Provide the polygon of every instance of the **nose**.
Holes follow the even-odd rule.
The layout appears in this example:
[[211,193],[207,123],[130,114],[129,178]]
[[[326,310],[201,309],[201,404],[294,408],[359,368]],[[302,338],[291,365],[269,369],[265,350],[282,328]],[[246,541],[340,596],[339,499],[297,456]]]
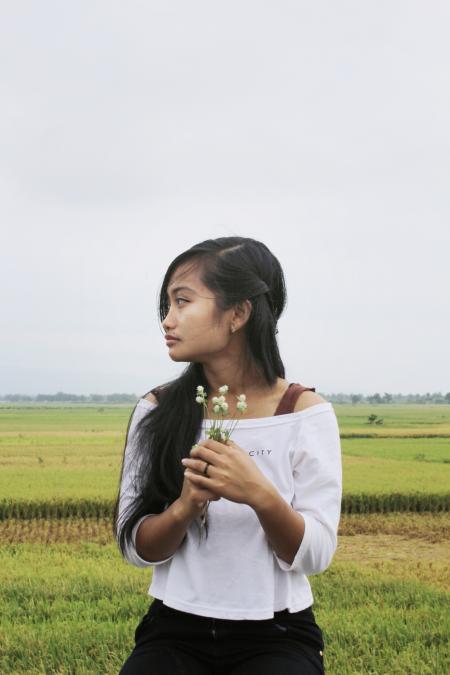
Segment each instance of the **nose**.
[[174,325],[167,321],[167,315],[162,324],[165,333],[168,333],[173,326]]
[[169,332],[170,328],[173,328],[174,324],[174,320],[172,318],[171,312],[171,308],[169,308],[169,310],[164,319],[162,323],[163,328],[165,332]]

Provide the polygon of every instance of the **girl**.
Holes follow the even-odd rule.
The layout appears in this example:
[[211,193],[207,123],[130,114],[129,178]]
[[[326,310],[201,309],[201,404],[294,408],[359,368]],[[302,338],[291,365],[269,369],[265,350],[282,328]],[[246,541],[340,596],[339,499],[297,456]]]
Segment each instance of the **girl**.
[[[124,559],[138,567],[154,567],[149,593],[153,600],[135,631],[135,647],[120,670],[120,675],[177,675],[285,675],[323,673],[323,635],[312,610],[313,598],[307,575],[322,573],[330,564],[336,549],[342,490],[341,450],[338,425],[332,405],[310,388],[287,381],[277,342],[277,322],[286,304],[285,280],[279,261],[264,244],[251,238],[225,237],[201,242],[174,258],[165,275],[159,297],[159,312],[171,360],[189,364],[178,378],[159,386],[138,401],[130,420],[114,517],[114,533]],[[221,386],[228,385],[228,402],[245,393],[248,408],[225,422],[224,429],[234,424],[233,437],[221,442],[206,437],[216,417],[211,400]],[[203,407],[196,400],[198,386],[203,387],[208,401]]]

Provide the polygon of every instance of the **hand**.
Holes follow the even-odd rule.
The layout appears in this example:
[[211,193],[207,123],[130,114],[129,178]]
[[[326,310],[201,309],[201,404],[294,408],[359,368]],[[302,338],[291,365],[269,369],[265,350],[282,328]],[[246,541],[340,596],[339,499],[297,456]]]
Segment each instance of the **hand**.
[[201,515],[207,505],[208,501],[216,501],[221,499],[209,490],[201,487],[189,480],[185,474],[182,489],[179,499],[180,505],[182,505],[183,510],[189,517],[196,518]]
[[[234,502],[247,504],[252,507],[259,502],[261,493],[268,490],[273,490],[273,486],[260,470],[245,450],[229,439],[224,443],[210,439],[206,439],[190,450],[191,458],[187,458],[181,461],[185,467],[185,477],[195,485]],[[206,477],[204,473],[206,460],[209,464]]]

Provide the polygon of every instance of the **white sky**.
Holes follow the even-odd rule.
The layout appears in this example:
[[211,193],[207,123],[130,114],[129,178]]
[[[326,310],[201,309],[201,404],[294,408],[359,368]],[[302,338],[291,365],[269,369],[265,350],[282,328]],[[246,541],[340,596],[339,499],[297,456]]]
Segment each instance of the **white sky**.
[[450,87],[450,3],[443,1],[250,1],[56,2],[8,2],[0,7],[0,280],[2,327],[0,333],[0,394],[146,392],[186,367],[170,360],[157,320],[156,295],[169,262],[182,251],[202,239],[236,234],[263,240],[280,260],[287,278],[288,306],[279,324],[279,343],[289,380],[316,387],[318,392],[446,392],[450,390]]

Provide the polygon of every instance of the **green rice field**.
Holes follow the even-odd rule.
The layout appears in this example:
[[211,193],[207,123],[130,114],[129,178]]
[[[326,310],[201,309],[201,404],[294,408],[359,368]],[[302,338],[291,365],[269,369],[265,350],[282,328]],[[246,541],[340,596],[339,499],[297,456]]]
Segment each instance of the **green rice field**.
[[[340,428],[343,457],[344,494],[384,495],[399,494],[440,495],[440,511],[342,514],[338,548],[330,566],[324,573],[310,577],[316,618],[324,633],[326,672],[332,675],[367,674],[443,674],[449,672],[449,599],[450,405],[334,405]],[[0,518],[1,607],[0,628],[0,672],[21,674],[61,673],[117,673],[134,646],[134,631],[151,600],[147,594],[152,568],[138,569],[122,559],[113,538],[110,517],[30,518]],[[0,501],[11,502],[102,499],[111,504],[116,495],[127,426],[132,406],[0,404]],[[378,425],[368,423],[369,414],[375,414],[384,421]]]

